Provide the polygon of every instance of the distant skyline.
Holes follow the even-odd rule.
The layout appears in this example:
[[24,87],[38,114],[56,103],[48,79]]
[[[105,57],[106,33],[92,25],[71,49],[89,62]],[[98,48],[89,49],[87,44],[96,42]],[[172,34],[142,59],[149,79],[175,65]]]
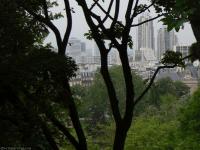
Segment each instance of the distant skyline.
[[157,34],[157,58],[160,59],[161,59],[162,55],[167,51],[165,50],[172,50],[175,48],[173,47],[179,45],[178,43],[178,39],[175,33],[175,30],[171,30],[170,32],[167,31],[167,27],[165,26],[162,27],[164,28],[160,28]]
[[[153,22],[151,21],[149,22],[148,22],[137,27],[137,38],[136,49],[139,50],[142,48],[149,48],[153,50],[155,52],[156,48],[155,50],[155,40]],[[138,23],[140,23],[144,21],[148,20],[152,18],[149,14],[141,16],[138,19]]]
[[[73,15],[73,20],[72,31],[70,37],[75,37],[79,39],[83,42],[86,42],[86,47],[87,49],[91,49],[92,48],[91,44],[92,45],[91,41],[87,40],[84,36],[84,33],[88,32],[89,29],[85,21],[84,14],[83,16],[82,10],[78,7],[76,3],[73,3],[72,5],[73,9],[74,7],[75,13],[71,14]],[[189,23],[185,23],[183,31],[181,28],[180,31],[178,33],[176,32],[179,42],[180,45],[190,45],[196,41]],[[57,26],[60,31],[62,36],[63,36],[64,33],[66,28],[66,22],[65,18],[61,18],[61,19],[54,21],[55,25]],[[54,48],[55,47],[56,49],[56,41],[54,36],[51,32],[45,41],[45,43],[47,43],[51,42]],[[154,20],[154,34],[156,38],[157,36],[158,29],[162,27],[162,23],[157,19],[158,20]],[[131,36],[133,37],[134,47],[135,50],[136,46],[137,39],[136,32],[136,28],[138,27],[134,27],[131,32]],[[53,11],[62,10],[63,10],[62,4],[62,2],[60,7],[58,8]]]

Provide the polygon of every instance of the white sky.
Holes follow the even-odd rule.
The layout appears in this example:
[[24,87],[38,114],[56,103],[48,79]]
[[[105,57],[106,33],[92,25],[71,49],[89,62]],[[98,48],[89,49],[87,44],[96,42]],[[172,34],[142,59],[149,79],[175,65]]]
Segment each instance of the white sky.
[[[77,4],[73,2],[71,5],[71,7],[73,7],[75,11],[76,12],[72,14],[73,16],[73,20],[72,31],[70,37],[75,37],[85,42],[86,42],[86,48],[92,48],[92,46],[91,41],[89,41],[83,36],[89,29],[85,21],[85,19],[81,9],[80,8]],[[189,45],[195,42],[195,39],[193,34],[189,23],[185,23],[183,31],[182,28],[177,34],[179,42],[179,44],[184,45]],[[63,18],[54,22],[60,31],[63,37],[66,27],[66,20]],[[162,26],[162,23],[157,20],[155,20],[154,23],[154,29],[155,41],[157,38],[157,33],[158,29]],[[56,41],[54,36],[51,32],[50,34],[45,41],[46,42],[51,42],[54,47],[56,48]],[[136,28],[133,28],[131,35],[133,38],[134,45],[136,45],[136,33],[135,35]],[[59,8],[54,9],[53,11],[58,11],[63,10],[63,2],[60,0],[58,1],[61,2]],[[124,8],[126,8],[125,5],[122,4],[121,9],[123,13]],[[136,17],[136,22],[134,23],[137,23],[137,19]],[[157,45],[156,42],[155,45]]]

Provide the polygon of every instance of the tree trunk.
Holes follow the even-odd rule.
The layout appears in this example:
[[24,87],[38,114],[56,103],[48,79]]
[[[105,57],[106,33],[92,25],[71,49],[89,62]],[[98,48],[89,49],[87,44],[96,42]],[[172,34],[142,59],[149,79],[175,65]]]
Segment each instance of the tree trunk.
[[83,131],[79,118],[78,113],[76,107],[76,105],[72,96],[72,95],[69,84],[67,81],[64,85],[65,90],[66,89],[64,96],[64,102],[65,102],[67,103],[64,103],[68,105],[69,113],[72,122],[78,138],[79,144],[79,148],[76,149],[79,150],[87,150],[87,143],[86,138]]
[[[190,20],[191,26],[195,37],[198,43],[199,41],[200,43],[200,15],[195,15],[191,16],[189,20]],[[196,14],[198,14],[197,12]]]
[[57,144],[52,136],[52,135],[46,124],[47,123],[45,123],[41,120],[40,119],[41,125],[41,127],[44,134],[49,144],[53,150],[59,150],[58,146],[57,145]]
[[127,131],[124,127],[120,126],[121,127],[116,127],[115,137],[114,141],[113,150],[123,150],[124,148],[126,137],[127,135]]
[[126,89],[126,107],[124,117],[121,122],[116,123],[116,130],[115,137],[114,141],[113,150],[122,150],[124,149],[125,141],[126,141],[127,133],[131,125],[133,116],[134,104],[134,86],[133,84],[131,71],[128,60],[127,51],[123,51],[126,47],[125,47],[121,49],[121,51],[119,51],[120,57],[122,63],[123,73],[125,81]]

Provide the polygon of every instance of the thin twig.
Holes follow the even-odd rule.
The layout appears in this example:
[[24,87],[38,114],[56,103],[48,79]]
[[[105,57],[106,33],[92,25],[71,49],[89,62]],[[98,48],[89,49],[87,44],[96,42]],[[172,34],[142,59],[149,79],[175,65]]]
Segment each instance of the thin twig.
[[[154,73],[148,85],[139,97],[135,99],[134,105],[136,105],[144,96],[150,88],[153,83],[155,79],[157,74],[158,74],[159,70],[166,68],[173,68],[178,66],[178,64],[173,64],[175,65],[167,66],[159,66]],[[191,55],[189,55],[185,57],[180,60],[181,63],[182,61],[191,57],[193,56]]]
[[132,27],[139,26],[145,23],[149,22],[158,18],[165,15],[166,14],[161,14],[157,15],[157,16],[150,19],[148,19],[144,21],[137,24],[134,24],[130,26]]

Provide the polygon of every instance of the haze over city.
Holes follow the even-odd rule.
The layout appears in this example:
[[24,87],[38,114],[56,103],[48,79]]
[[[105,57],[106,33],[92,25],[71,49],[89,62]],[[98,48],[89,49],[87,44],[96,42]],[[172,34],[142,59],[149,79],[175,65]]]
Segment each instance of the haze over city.
[[[0,134],[0,150],[39,150],[163,150],[200,150],[200,43],[200,0],[8,0],[0,0]],[[174,31],[180,28],[179,32]],[[166,25],[162,24],[161,19]]]
[[[84,42],[86,42],[87,48],[91,49],[91,41],[87,40],[85,36],[84,37],[84,33],[87,33],[89,29],[84,17],[83,13],[79,6],[74,2],[72,2],[72,6],[75,13],[72,13],[73,19],[72,24],[73,24],[71,33],[70,37],[75,37],[79,39]],[[180,32],[176,32],[178,38],[179,44],[184,45],[190,45],[196,41],[193,34],[191,29],[191,25],[189,23],[185,23],[182,30],[182,28],[178,31]],[[54,22],[60,31],[62,35],[64,34],[66,25],[66,18],[61,18],[61,19],[54,21]],[[157,35],[159,28],[161,28],[163,24],[160,20],[160,18],[153,21],[154,27],[154,34],[156,39]],[[51,32],[45,41],[47,43],[51,42],[50,43],[56,48],[56,40],[53,34]],[[131,35],[133,39],[134,44],[133,49],[136,48],[137,37],[136,34],[137,27],[134,27],[132,30]],[[57,8],[53,9],[54,12],[59,12],[61,7],[62,9],[63,7],[63,2],[60,2],[60,6]],[[156,15],[152,11],[150,14],[152,17]],[[135,23],[139,22],[138,21],[136,18]],[[122,9],[124,9],[122,4]],[[156,42],[158,40],[155,40],[155,41]]]

